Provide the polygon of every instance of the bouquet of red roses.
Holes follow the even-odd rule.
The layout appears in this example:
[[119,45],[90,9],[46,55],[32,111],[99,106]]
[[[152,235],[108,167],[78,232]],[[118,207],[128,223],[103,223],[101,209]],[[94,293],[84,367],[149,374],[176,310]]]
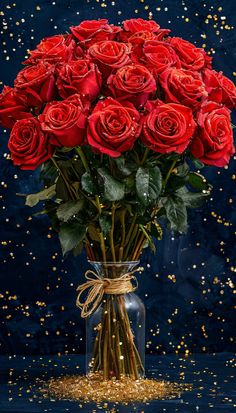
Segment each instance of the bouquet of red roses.
[[[32,206],[44,199],[44,211],[51,218],[53,226],[58,233],[64,254],[71,250],[76,254],[85,246],[89,259],[95,261],[111,262],[133,261],[138,259],[144,247],[156,248],[152,237],[161,238],[160,218],[166,218],[172,229],[184,232],[187,227],[187,207],[199,207],[201,201],[209,195],[211,187],[197,170],[205,164],[221,167],[226,166],[234,152],[233,135],[230,120],[230,109],[236,106],[236,89],[233,83],[221,73],[212,69],[211,59],[204,50],[183,39],[170,36],[170,30],[161,28],[155,21],[138,19],[125,20],[121,26],[110,25],[106,19],[85,21],[70,29],[70,34],[52,36],[42,40],[23,63],[25,67],[17,75],[13,88],[5,86],[0,97],[0,125],[11,129],[8,145],[14,165],[26,170],[33,170],[41,165],[41,176],[44,186],[42,191],[27,197],[26,204]],[[132,358],[134,365],[130,367],[115,360],[107,367],[106,357],[94,368],[103,370],[106,378],[112,370],[118,378],[121,372],[132,373],[137,378],[138,355]],[[132,341],[131,335],[126,339]]]

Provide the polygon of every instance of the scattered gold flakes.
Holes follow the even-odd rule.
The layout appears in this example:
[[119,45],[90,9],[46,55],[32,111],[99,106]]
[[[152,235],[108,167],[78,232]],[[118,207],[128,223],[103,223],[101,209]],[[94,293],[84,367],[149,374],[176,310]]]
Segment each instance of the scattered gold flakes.
[[172,383],[144,378],[138,380],[134,380],[125,376],[119,380],[115,379],[107,381],[104,381],[100,373],[92,373],[87,376],[67,376],[56,379],[51,379],[41,391],[43,392],[46,397],[51,396],[60,399],[69,399],[90,402],[94,402],[98,403],[103,401],[108,402],[118,402],[122,403],[135,402],[139,401],[144,402],[157,399],[170,399],[179,397],[184,390],[192,389],[190,385],[177,385],[176,383]]

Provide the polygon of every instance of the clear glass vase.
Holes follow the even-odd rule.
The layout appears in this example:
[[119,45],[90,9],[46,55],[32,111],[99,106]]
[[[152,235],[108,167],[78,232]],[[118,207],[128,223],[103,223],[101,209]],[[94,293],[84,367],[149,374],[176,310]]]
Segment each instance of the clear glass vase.
[[[145,306],[139,297],[133,292],[129,292],[124,294],[104,294],[102,301],[98,308],[86,320],[86,367],[87,373],[98,372],[102,375],[105,380],[115,377],[118,379],[125,375],[137,379],[144,376],[145,354]],[[122,275],[131,273],[139,263],[138,261],[112,263],[114,262],[106,263],[89,261],[99,278],[120,278]]]

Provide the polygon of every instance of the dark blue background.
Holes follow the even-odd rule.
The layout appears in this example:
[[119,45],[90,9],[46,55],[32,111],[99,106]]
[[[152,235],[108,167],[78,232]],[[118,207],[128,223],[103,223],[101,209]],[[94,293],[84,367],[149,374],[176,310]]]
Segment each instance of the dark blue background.
[[[142,260],[145,270],[139,281],[139,294],[144,299],[147,309],[147,351],[160,353],[179,352],[200,352],[235,351],[235,291],[236,252],[235,248],[236,218],[235,204],[236,196],[235,163],[233,159],[228,169],[205,168],[204,172],[214,187],[212,198],[202,209],[190,211],[189,220],[189,231],[187,235],[181,236],[166,231],[162,241],[157,244],[157,253],[154,257],[145,251]],[[57,237],[52,231],[48,220],[45,216],[29,217],[32,212],[16,194],[36,192],[39,188],[37,173],[22,172],[13,167],[6,154],[8,132],[1,130],[0,145],[0,353],[28,353],[29,354],[76,352],[84,352],[84,323],[75,304],[77,284],[82,282],[84,271],[87,267],[85,256],[62,259]],[[199,46],[206,44],[206,50],[211,50],[214,57],[214,67],[233,79],[235,70],[236,32],[232,28],[234,22],[234,0],[193,1],[169,0],[158,1],[154,0],[135,1],[119,0],[112,1],[58,0],[53,1],[43,0],[1,1],[0,26],[1,70],[0,78],[4,84],[12,85],[27,49],[33,49],[41,38],[66,31],[70,25],[77,25],[81,20],[107,17],[113,24],[132,17],[148,18],[150,11],[155,19],[162,27],[172,28],[172,35],[181,36]]]

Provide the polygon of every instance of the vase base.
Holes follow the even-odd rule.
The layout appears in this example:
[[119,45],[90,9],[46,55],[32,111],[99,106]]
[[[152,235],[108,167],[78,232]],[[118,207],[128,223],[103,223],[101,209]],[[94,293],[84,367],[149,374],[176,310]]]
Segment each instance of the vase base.
[[51,379],[47,384],[46,389],[43,390],[48,397],[52,396],[58,399],[68,399],[89,402],[118,402],[122,403],[135,402],[143,402],[160,399],[170,399],[179,397],[183,391],[192,389],[190,385],[181,385],[158,380],[143,378],[136,380],[126,376],[123,376],[120,380],[114,379],[105,381],[100,373],[92,373],[86,376],[67,376],[56,379]]

